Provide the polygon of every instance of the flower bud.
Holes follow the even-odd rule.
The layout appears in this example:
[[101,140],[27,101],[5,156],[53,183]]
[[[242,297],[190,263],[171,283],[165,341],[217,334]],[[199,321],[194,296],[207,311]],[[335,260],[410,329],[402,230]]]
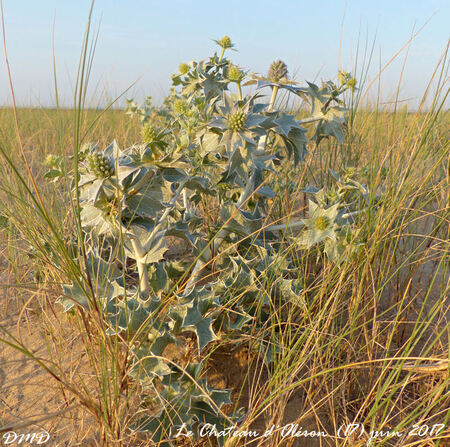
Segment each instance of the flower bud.
[[239,111],[230,115],[228,119],[228,128],[235,132],[238,132],[244,129],[246,121],[246,116],[244,112],[240,111]]
[[186,113],[189,109],[187,104],[184,100],[180,99],[178,99],[173,102],[173,108],[174,112],[178,115],[182,115]]
[[354,91],[356,86],[357,80],[355,78],[351,77],[347,82],[347,85],[352,89],[350,90]]
[[90,172],[98,178],[107,178],[113,176],[115,171],[114,166],[111,160],[102,154],[96,153],[98,154],[90,154],[87,158],[87,165]]
[[338,81],[340,86],[344,86],[342,85],[346,84],[348,77],[348,73],[341,71],[339,71],[338,74]]
[[43,163],[44,165],[45,166],[49,168],[55,168],[58,164],[60,158],[57,156],[53,154],[48,154]]
[[221,47],[225,49],[230,48],[233,46],[233,45],[229,36],[227,35],[225,35],[218,43]]
[[78,160],[81,162],[85,161],[88,154],[92,152],[94,152],[96,145],[93,143],[92,142],[88,142],[88,143],[83,144],[78,153]]
[[283,79],[287,79],[288,74],[287,65],[283,62],[284,61],[278,60],[272,63],[269,69],[268,74],[268,78],[273,81],[278,82]]
[[227,71],[227,79],[232,82],[238,83],[241,82],[244,77],[244,74],[242,70],[238,67],[234,65],[230,64]]
[[145,144],[150,144],[154,142],[157,136],[157,134],[153,126],[149,125],[144,125],[146,126],[142,127],[141,132],[142,139]]
[[183,75],[187,74],[188,73],[190,69],[189,65],[185,63],[181,63],[179,66],[179,72]]
[[344,178],[350,179],[351,178],[355,176],[356,170],[354,167],[349,167],[344,170]]

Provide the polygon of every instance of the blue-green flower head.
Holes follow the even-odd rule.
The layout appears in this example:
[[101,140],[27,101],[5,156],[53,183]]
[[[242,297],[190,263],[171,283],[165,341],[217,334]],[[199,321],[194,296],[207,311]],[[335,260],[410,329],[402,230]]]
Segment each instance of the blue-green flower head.
[[246,120],[246,114],[242,111],[238,111],[233,113],[228,117],[228,128],[235,132],[239,132],[241,131],[245,128]]
[[153,126],[151,125],[146,125],[142,127],[141,132],[142,140],[145,144],[149,144],[153,143],[156,139],[157,137],[157,133]]
[[221,47],[225,49],[232,48],[233,46],[233,45],[229,36],[227,35],[224,36],[224,37],[217,42]]
[[190,69],[189,65],[185,63],[181,63],[179,66],[179,72],[183,75],[187,74],[188,73]]
[[234,65],[230,64],[230,65],[227,70],[227,79],[232,82],[238,83],[242,81],[242,80],[245,76],[244,72],[238,67]]
[[95,154],[90,154],[87,158],[87,165],[89,170],[92,174],[98,178],[108,178],[114,175],[115,170],[112,161],[108,158],[103,155],[98,153],[97,154],[93,153]]
[[347,85],[352,89],[350,90],[354,91],[356,87],[357,81],[357,80],[353,77],[348,80]]
[[284,62],[280,60],[275,60],[271,65],[269,69],[267,77],[271,80],[277,82],[281,81],[282,80],[286,80],[288,76],[288,71],[287,66]]
[[189,109],[188,104],[182,99],[176,99],[173,103],[173,108],[174,112],[178,115],[183,115],[187,113]]

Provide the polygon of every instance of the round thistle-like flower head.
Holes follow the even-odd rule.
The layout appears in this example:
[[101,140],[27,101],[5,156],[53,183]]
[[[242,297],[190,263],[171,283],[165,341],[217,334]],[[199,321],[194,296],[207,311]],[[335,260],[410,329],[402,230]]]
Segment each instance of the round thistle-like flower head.
[[174,112],[178,115],[182,115],[186,113],[188,111],[188,107],[187,103],[184,100],[180,99],[176,99],[173,104],[173,108]]
[[329,201],[329,202],[334,203],[338,201],[339,200],[339,196],[337,192],[335,191],[331,191],[327,193],[326,196]]
[[314,225],[318,231],[325,231],[329,226],[330,225],[330,221],[328,217],[324,216],[318,216],[314,221]]
[[144,125],[146,126],[142,127],[141,132],[142,139],[145,144],[150,144],[154,142],[157,136],[157,133],[152,125]]
[[225,49],[230,48],[233,46],[233,45],[229,36],[227,35],[225,35],[222,39],[218,41],[218,43],[221,47]]
[[228,128],[235,132],[238,132],[244,129],[246,122],[246,116],[244,112],[242,111],[238,111],[231,114],[228,118]]
[[111,160],[102,154],[90,154],[87,158],[87,163],[89,171],[98,178],[107,178],[113,176],[115,171],[114,166]]
[[244,77],[244,74],[242,70],[238,67],[234,65],[230,64],[227,71],[227,79],[232,82],[238,83],[241,82]]
[[183,75],[187,74],[188,73],[190,68],[188,64],[184,63],[181,63],[179,66],[179,72]]
[[90,142],[83,144],[83,145],[80,149],[78,155],[78,159],[80,162],[84,162],[86,159],[87,155],[95,150],[95,144],[91,142]]
[[48,154],[43,163],[46,167],[50,168],[54,168],[57,166],[59,159],[59,157],[53,154]]
[[350,75],[346,72],[340,71],[338,73],[338,81],[340,85],[341,86],[342,86],[347,83],[348,80]]
[[275,60],[271,65],[268,72],[268,78],[273,81],[278,82],[283,79],[287,79],[288,73],[287,66],[284,62],[280,60]]
[[87,142],[82,145],[80,149],[81,152],[86,152],[93,151],[96,145],[95,144],[91,142]]
[[356,173],[356,169],[353,167],[349,167],[344,170],[344,177],[346,178],[350,178],[354,177],[355,173]]
[[353,90],[351,91],[354,91],[356,86],[357,81],[356,79],[352,77],[353,78],[351,78],[347,81],[347,85]]

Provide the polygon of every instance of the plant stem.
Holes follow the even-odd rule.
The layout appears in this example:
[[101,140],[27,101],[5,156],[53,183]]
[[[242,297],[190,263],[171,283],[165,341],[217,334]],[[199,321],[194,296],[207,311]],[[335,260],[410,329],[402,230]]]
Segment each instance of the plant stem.
[[183,205],[187,213],[189,210],[189,205],[187,195],[187,191],[185,188],[183,191]]
[[191,274],[189,281],[186,284],[183,294],[184,297],[189,294],[195,285],[201,270],[206,264],[212,260],[221,244],[229,232],[227,229],[221,229],[217,235],[214,239],[205,250],[200,259],[198,259]]
[[147,171],[144,175],[128,193],[129,196],[133,195],[140,191],[148,182],[153,175],[154,175],[154,171]]
[[187,283],[183,292],[183,296],[187,296],[192,290],[193,289],[198,278],[200,272],[206,263],[202,259],[198,259],[196,263],[189,279]]
[[225,51],[225,47],[222,47],[221,53],[219,59],[219,61],[220,63],[224,55]]
[[269,111],[272,111],[276,98],[279,88],[278,86],[273,86],[272,94],[269,105]]
[[143,260],[145,257],[145,252],[143,247],[141,243],[136,235],[130,231],[129,231],[132,246],[136,260],[138,270],[139,280],[139,286],[141,291],[144,296],[148,296],[150,289],[149,277],[148,273],[147,264]]
[[[295,228],[299,227],[303,227],[305,224],[301,220],[299,221],[295,221],[283,224],[271,225],[264,228],[265,230],[272,231],[282,230]],[[365,209],[347,213],[342,214],[341,217],[344,219],[351,218],[349,217],[354,217],[364,212],[368,212],[368,208],[365,208]]]
[[[278,86],[274,86],[273,88],[271,97],[268,110],[269,112],[273,110],[273,108],[276,98],[279,88]],[[267,135],[261,136],[258,142],[258,146],[257,149],[260,150],[264,150],[265,148],[266,143],[267,139]]]
[[160,219],[159,219],[157,224],[152,232],[152,234],[156,234],[156,233],[161,227],[167,217],[178,199],[183,189],[186,182],[184,181],[182,182],[181,182],[164,212]]
[[302,125],[300,124],[306,124],[318,121],[319,121],[323,118],[316,118],[312,117],[314,118],[303,119],[305,120],[300,120],[299,119],[298,124]]
[[239,81],[237,84],[239,99],[241,102],[243,99],[242,91],[241,87],[241,83]]
[[[146,296],[148,296],[150,292],[150,287],[147,263],[144,261],[146,253],[146,248],[143,247],[138,237],[133,232],[131,228],[127,233],[129,235],[136,260],[139,277],[139,284],[141,292]],[[172,208],[176,202],[184,187],[184,182],[182,182],[178,188],[157,224],[155,226],[146,245],[150,247],[153,238],[161,228],[168,216]]]
[[272,231],[282,230],[295,228],[298,227],[303,227],[305,224],[301,221],[296,221],[284,224],[271,225],[265,228],[265,230]]

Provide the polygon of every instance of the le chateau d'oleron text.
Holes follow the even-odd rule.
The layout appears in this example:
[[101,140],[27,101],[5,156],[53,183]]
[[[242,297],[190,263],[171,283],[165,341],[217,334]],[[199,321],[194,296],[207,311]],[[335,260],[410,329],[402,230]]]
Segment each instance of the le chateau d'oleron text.
[[[214,437],[218,438],[227,437],[254,438],[269,437],[277,433],[283,438],[313,437],[328,437],[329,435],[323,431],[307,430],[297,424],[290,423],[283,426],[277,425],[273,425],[262,433],[252,430],[239,430],[236,426],[232,426],[225,428],[219,428],[214,424],[205,423],[199,430],[199,437]],[[367,440],[367,445],[372,445],[373,440],[384,438],[396,438],[413,436],[418,437],[432,436],[436,437],[446,428],[445,424],[440,423],[432,425],[415,425],[411,428],[399,431],[393,430],[378,430],[366,431],[364,425],[360,423],[343,424],[337,431],[337,437],[346,436],[355,436],[359,439],[364,436]],[[175,433],[175,438],[182,437],[193,437],[193,432],[187,429],[184,423]]]
[[[273,435],[275,431],[279,432],[282,438],[293,437],[325,437],[329,435],[322,431],[306,430],[297,424],[290,423],[283,426],[277,425],[273,425],[262,433],[252,430],[239,430],[236,425],[225,428],[219,428],[214,424],[205,423],[199,430],[199,437],[214,437],[218,438],[227,437],[254,438],[265,437],[269,437]],[[193,432],[187,429],[186,424],[183,424],[175,433],[174,438],[183,437],[193,437]]]

